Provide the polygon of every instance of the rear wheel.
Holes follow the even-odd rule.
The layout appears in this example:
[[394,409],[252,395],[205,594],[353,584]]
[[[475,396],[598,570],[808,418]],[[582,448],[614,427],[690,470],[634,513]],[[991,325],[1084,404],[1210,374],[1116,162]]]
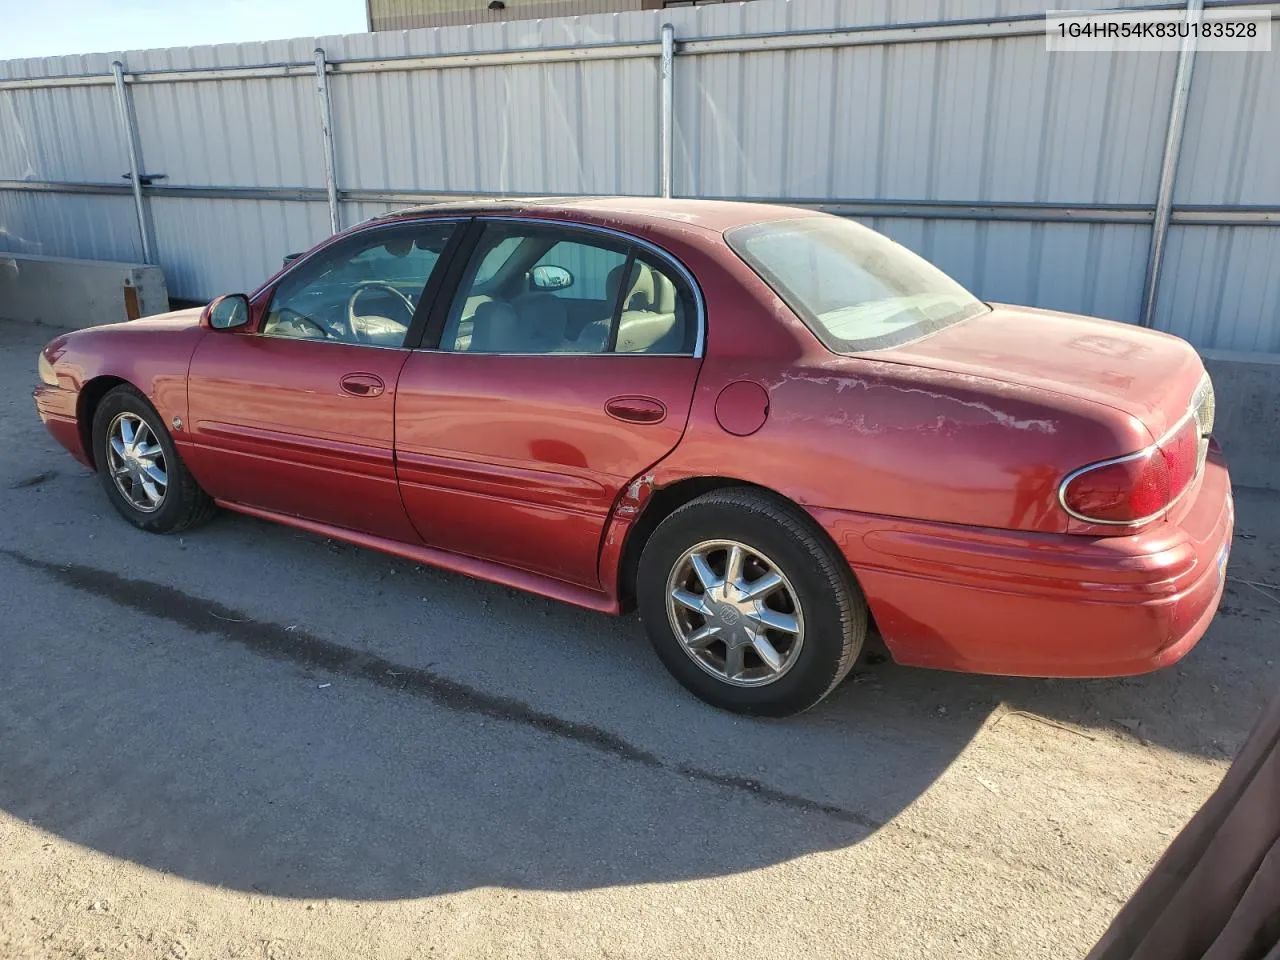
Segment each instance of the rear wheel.
[[845,560],[834,550],[807,516],[781,498],[745,487],[707,493],[676,510],[657,527],[646,544],[638,567],[637,604],[656,652],[676,678],[698,697],[725,710],[782,717],[802,711],[819,702],[848,674],[862,646],[867,628],[866,605]]
[[92,433],[95,459],[100,480],[112,504],[123,517],[140,529],[158,533],[177,532],[204,521],[212,515],[214,506],[183,464],[159,415],[143,395],[130,386],[123,385],[110,390],[95,410]]

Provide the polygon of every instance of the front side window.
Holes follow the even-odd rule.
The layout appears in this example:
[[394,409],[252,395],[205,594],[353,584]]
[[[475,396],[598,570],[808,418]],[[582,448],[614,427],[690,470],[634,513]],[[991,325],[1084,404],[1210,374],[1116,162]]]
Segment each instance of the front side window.
[[319,253],[285,276],[274,291],[261,332],[269,336],[395,347],[402,345],[428,280],[454,228],[453,222],[393,226],[360,234]]
[[529,223],[488,223],[461,279],[442,334],[440,349],[453,352],[515,354],[691,353],[696,329],[696,313],[688,287],[671,268],[625,240],[588,231]]
[[758,223],[729,230],[725,236],[730,246],[774,290],[828,348],[836,352],[854,352],[898,346],[990,309],[955,281],[922,258],[884,236],[854,222],[826,215]]

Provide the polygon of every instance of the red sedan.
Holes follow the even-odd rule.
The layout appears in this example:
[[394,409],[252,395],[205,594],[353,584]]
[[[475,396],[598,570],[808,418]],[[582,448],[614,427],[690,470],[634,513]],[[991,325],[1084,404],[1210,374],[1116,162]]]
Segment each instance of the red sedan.
[[61,335],[42,352],[36,407],[55,438],[99,477],[110,501],[130,523],[157,534],[185,529],[223,507],[613,614],[637,606],[658,654],[678,680],[702,699],[729,710],[783,716],[816,704],[850,671],[872,621],[899,663],[999,674],[1077,677],[1134,674],[1176,662],[1203,634],[1219,603],[1233,518],[1228,472],[1212,439],[1213,389],[1196,353],[1181,339],[1119,323],[983,302],[905,248],[855,223],[810,211],[744,203],[612,198],[444,205],[398,212],[328,239],[249,295],[225,295],[205,308]]

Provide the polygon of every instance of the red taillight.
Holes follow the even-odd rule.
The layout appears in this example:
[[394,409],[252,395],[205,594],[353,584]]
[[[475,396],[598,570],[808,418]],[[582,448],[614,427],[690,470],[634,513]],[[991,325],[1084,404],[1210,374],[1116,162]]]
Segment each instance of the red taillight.
[[1061,492],[1062,504],[1076,517],[1085,521],[1116,524],[1135,523],[1151,518],[1169,506],[1192,482],[1197,472],[1200,437],[1196,420],[1189,417],[1182,426],[1157,444],[1129,457],[1105,462],[1079,470],[1065,482]]
[[1199,450],[1202,439],[1195,418],[1189,417],[1182,427],[1164,439],[1159,445],[1168,468],[1171,499],[1178,497],[1193,481],[1199,468]]

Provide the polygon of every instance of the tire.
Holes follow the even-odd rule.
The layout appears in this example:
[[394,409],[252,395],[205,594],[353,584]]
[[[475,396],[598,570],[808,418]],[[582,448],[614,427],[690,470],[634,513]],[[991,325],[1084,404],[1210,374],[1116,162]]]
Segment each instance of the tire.
[[[699,698],[717,707],[738,713],[777,717],[793,715],[811,707],[828,695],[850,671],[864,643],[868,621],[867,605],[849,567],[811,518],[781,497],[750,488],[726,488],[700,496],[672,512],[652,533],[641,554],[636,583],[637,606],[656,653],[678,681]],[[735,583],[771,591],[760,601],[748,598],[739,588],[706,588],[704,577],[724,579],[735,543],[744,562]],[[681,637],[694,635],[709,629],[691,652]],[[772,571],[782,581],[771,588],[764,575]],[[683,601],[667,603],[672,590],[680,590]],[[742,650],[742,659],[730,662],[733,648]],[[689,552],[696,551],[706,565],[700,568]],[[757,640],[762,634],[768,642],[758,653]],[[706,613],[694,612],[691,601],[697,601]]]
[[[94,458],[99,478],[108,497],[121,516],[140,529],[155,533],[172,533],[181,531],[208,520],[215,511],[213,502],[198,485],[183,463],[161,418],[145,397],[131,386],[122,385],[112,389],[103,397],[94,413],[92,428]],[[121,420],[131,425],[134,436],[140,439],[138,451],[148,451],[158,447],[161,456],[152,455],[141,459],[120,455],[109,449],[110,434]],[[150,474],[145,477],[154,491],[161,493],[159,500],[152,503],[145,491],[134,486],[143,475],[141,470],[130,469],[128,464],[148,463],[159,468],[166,481],[161,487]],[[121,484],[134,492],[132,496],[118,485],[113,474],[113,464],[125,464]],[[139,421],[147,427],[144,433],[137,425]],[[148,502],[148,507],[139,506],[137,501]]]

